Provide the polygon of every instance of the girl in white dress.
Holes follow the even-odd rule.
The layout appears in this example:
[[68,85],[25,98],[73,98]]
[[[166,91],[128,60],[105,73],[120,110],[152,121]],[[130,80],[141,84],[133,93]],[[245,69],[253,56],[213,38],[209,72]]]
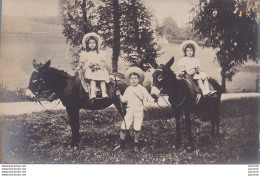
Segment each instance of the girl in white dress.
[[201,71],[200,66],[200,61],[199,59],[195,57],[195,52],[197,52],[198,46],[195,42],[191,40],[186,40],[188,41],[184,41],[181,45],[181,50],[183,54],[183,58],[180,59],[178,65],[180,70],[179,75],[181,77],[185,75],[191,76],[194,80],[196,80],[199,86],[202,91],[203,96],[215,93],[217,91],[210,91],[208,81],[208,75],[204,72]]
[[100,81],[100,85],[102,96],[103,98],[108,97],[107,91],[106,88],[106,83],[109,83],[109,74],[106,68],[105,67],[106,60],[105,53],[104,51],[100,51],[101,44],[101,40],[100,36],[95,33],[88,33],[83,37],[82,44],[85,49],[85,50],[80,53],[79,64],[77,70],[82,70],[82,75],[83,73],[84,78],[90,80],[90,99],[95,98],[96,96],[95,92],[96,86],[96,81]]

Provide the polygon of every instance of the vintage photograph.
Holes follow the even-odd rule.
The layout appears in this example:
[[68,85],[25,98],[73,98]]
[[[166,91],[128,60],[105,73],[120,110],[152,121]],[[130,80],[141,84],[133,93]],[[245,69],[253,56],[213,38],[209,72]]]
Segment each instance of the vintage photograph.
[[259,164],[259,132],[260,122],[259,117],[260,87],[259,42],[260,2],[255,0],[2,0],[1,19],[0,70],[0,163],[5,164],[153,164],[183,165],[194,164],[204,165]]

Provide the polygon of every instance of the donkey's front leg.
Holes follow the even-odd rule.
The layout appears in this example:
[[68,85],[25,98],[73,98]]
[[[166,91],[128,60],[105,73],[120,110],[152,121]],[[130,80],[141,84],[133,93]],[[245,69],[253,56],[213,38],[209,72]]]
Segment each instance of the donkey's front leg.
[[67,107],[66,109],[69,117],[72,133],[72,137],[71,146],[78,146],[80,141],[79,130],[80,127],[79,122],[79,109],[74,107]]
[[190,116],[190,112],[185,112],[185,122],[188,135],[188,138],[189,144],[191,148],[191,150],[194,150],[194,144],[192,136],[191,123]]
[[175,115],[176,130],[176,136],[177,140],[176,145],[177,148],[180,148],[181,144],[181,140],[180,127],[180,119],[181,113],[180,112],[176,112]]

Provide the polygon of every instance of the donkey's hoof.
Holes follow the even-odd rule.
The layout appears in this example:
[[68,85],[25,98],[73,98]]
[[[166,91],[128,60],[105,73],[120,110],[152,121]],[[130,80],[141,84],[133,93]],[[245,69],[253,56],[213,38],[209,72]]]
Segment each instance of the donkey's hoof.
[[199,155],[200,151],[201,150],[198,149],[194,150],[194,154],[196,155],[197,158]]
[[79,141],[78,140],[76,141],[72,141],[70,145],[72,146],[70,147],[79,147]]
[[70,148],[75,151],[79,149],[79,146],[75,146],[73,147]]
[[70,147],[71,145],[71,148],[78,147],[79,147],[79,143],[71,143]]

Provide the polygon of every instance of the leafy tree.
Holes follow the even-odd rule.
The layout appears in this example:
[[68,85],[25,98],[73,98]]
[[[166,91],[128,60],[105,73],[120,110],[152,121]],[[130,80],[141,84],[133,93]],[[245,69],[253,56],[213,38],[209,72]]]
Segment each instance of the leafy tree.
[[259,52],[257,47],[258,33],[258,28],[257,15],[255,10],[244,0],[201,0],[196,5],[194,9],[194,17],[191,23],[194,31],[200,38],[205,40],[204,47],[211,47],[214,49],[218,49],[216,56],[219,63],[222,69],[221,73],[222,79],[222,87],[223,91],[226,91],[226,80],[231,81],[233,77],[237,71],[236,66],[243,64],[249,60],[252,60],[256,62],[259,60]]
[[63,24],[64,28],[63,32],[70,46],[70,51],[74,57],[72,64],[76,66],[78,62],[79,53],[82,49],[81,44],[81,40],[84,34],[93,31],[101,35],[104,40],[103,44],[106,47],[112,47],[112,71],[116,72],[118,68],[118,59],[121,54],[128,62],[130,58],[125,56],[136,50],[142,59],[139,65],[142,66],[149,62],[151,65],[156,66],[155,58],[159,55],[159,51],[160,49],[155,41],[155,34],[152,22],[152,15],[146,8],[140,0],[128,0],[124,1],[114,0],[102,0],[98,1],[86,0],[60,0],[61,13],[63,18]]
[[140,0],[128,0],[121,3],[121,11],[122,13],[120,21],[120,25],[121,31],[120,30],[121,42],[121,47],[122,53],[126,55],[125,58],[128,61],[130,61],[131,57],[128,57],[130,53],[135,52],[139,55],[140,59],[138,62],[138,66],[145,70],[149,68],[148,64],[150,64],[154,67],[158,66],[157,65],[155,59],[157,57],[160,55],[160,48],[157,44],[155,40],[155,26],[153,23],[153,17],[151,13],[144,5]]
[[60,12],[62,17],[63,33],[66,38],[66,41],[70,46],[69,50],[73,57],[72,64],[74,68],[76,67],[78,63],[79,53],[82,49],[82,45],[81,44],[83,36],[87,33],[92,32],[97,32],[97,27],[94,21],[95,18],[97,18],[97,15],[96,15],[94,2],[91,0],[61,0],[59,1],[60,5]]
[[157,30],[158,30],[157,32],[159,36],[164,37],[165,35],[165,37],[168,41],[172,43],[176,42],[176,40],[189,40],[191,39],[197,41],[198,39],[194,36],[194,32],[192,32],[192,29],[190,25],[187,25],[184,27],[179,28],[177,25],[176,21],[171,18],[173,17],[165,17],[162,23]]
[[167,36],[172,38],[176,38],[179,34],[180,30],[177,25],[176,21],[173,20],[172,17],[166,17],[163,21],[161,27],[159,31],[159,35],[163,36]]
[[140,0],[115,1],[107,0],[102,0],[102,2],[98,9],[98,12],[100,16],[98,23],[99,25],[99,30],[103,31],[102,36],[104,38],[104,42],[105,46],[113,47],[112,60],[112,70],[117,72],[118,62],[118,58],[120,54],[127,61],[131,61],[129,54],[133,52],[137,52],[140,56],[140,58],[144,58],[137,64],[145,70],[144,66],[148,63],[154,66],[156,66],[155,58],[159,55],[158,51],[160,50],[155,41],[154,34],[154,30],[152,26],[152,15],[145,7]]
[[118,60],[120,53],[120,15],[121,17],[120,9],[120,5],[118,0],[112,0],[114,1],[108,0],[101,0],[101,2],[102,2],[98,8],[98,13],[100,17],[98,21],[98,29],[103,32],[101,34],[104,40],[104,45],[112,48],[112,72],[117,72],[118,66]]

